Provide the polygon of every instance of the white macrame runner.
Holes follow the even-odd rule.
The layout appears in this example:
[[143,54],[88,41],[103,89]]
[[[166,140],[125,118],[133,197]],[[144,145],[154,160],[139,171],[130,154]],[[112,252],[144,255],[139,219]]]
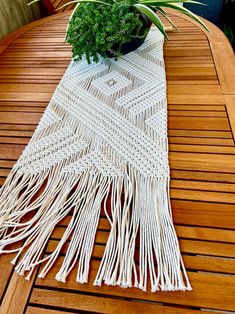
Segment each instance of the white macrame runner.
[[[12,262],[17,272],[29,279],[36,266],[43,263],[38,277],[44,278],[54,264],[67,241],[68,245],[62,265],[55,279],[64,283],[72,268],[77,267],[77,283],[88,283],[90,262],[101,210],[105,213],[110,224],[110,232],[94,285],[118,285],[122,287],[137,287],[146,292],[148,284],[153,291],[191,290],[190,284],[183,263],[172,219],[169,192],[169,174],[167,128],[166,82],[163,55],[163,36],[154,28],[149,34],[145,42],[139,49],[124,56],[118,61],[100,59],[99,63],[88,65],[85,59],[80,62],[71,62],[55,92],[30,142],[13,168],[0,192],[0,254],[16,252],[16,256]],[[43,253],[50,237],[57,224],[70,213],[71,219],[54,252],[43,258]],[[14,244],[14,249],[8,245]]]

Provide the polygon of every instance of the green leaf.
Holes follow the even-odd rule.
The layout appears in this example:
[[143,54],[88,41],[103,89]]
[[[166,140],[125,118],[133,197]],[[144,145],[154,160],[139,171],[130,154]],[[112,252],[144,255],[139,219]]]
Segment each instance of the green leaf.
[[147,5],[152,5],[157,6],[157,7],[167,3],[171,4],[172,2],[172,4],[177,3],[177,4],[180,3],[190,3],[202,5],[206,5],[206,4],[193,0],[142,0],[140,1],[139,2],[139,3]]
[[32,5],[32,4],[37,2],[41,0],[34,0],[29,3],[28,4],[28,5]]
[[174,28],[178,31],[180,30],[178,28],[168,16],[162,8],[157,8],[157,11],[165,17]]
[[176,4],[170,3],[165,3],[165,4],[161,6],[166,7],[168,7],[176,10],[188,16],[197,22],[205,29],[209,32],[210,32],[210,31],[206,25],[204,24],[200,18],[189,10]]
[[191,0],[180,0],[182,1],[174,0],[141,0],[137,3],[143,4],[148,6],[151,5],[158,7],[164,5],[162,4],[170,3],[174,4],[175,2],[176,4],[183,3],[191,3],[204,5],[206,4],[197,1]]
[[148,7],[142,4],[136,4],[133,6],[146,16],[149,20],[153,22],[164,36],[167,40],[168,39],[167,35],[165,31],[165,28],[163,24],[160,19],[155,12]]
[[79,5],[79,4],[78,2],[71,14],[67,25],[66,31],[65,42],[67,41],[68,35],[69,24],[72,19],[72,18],[76,11]]
[[225,24],[224,27],[224,32],[226,36],[227,36],[231,43],[232,44],[234,40],[234,35],[232,29],[229,25]]
[[[68,6],[69,5],[77,3],[77,4],[84,3],[92,3],[103,4],[109,6],[110,6],[110,4],[102,1],[96,0],[73,0],[75,1],[71,1],[63,5],[56,9],[56,11],[57,11],[63,8]],[[33,1],[37,1],[39,0],[35,0]]]

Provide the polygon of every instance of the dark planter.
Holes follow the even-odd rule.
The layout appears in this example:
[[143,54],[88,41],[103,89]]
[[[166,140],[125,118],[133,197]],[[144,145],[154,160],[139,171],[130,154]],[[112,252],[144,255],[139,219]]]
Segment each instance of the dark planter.
[[146,38],[146,35],[145,38],[139,39],[141,38],[134,38],[129,42],[126,43],[122,46],[121,53],[124,55],[130,52],[135,50],[143,44]]
[[[143,29],[143,34],[144,34],[146,30],[146,35],[142,38],[133,38],[130,42],[126,42],[126,43],[122,45],[121,52],[124,55],[129,53],[135,50],[143,44],[147,36],[152,24],[151,22],[144,20],[143,19],[144,24]],[[113,58],[115,56],[109,51],[107,51],[107,55],[109,58]],[[113,50],[115,51],[117,47],[113,46],[112,49]]]
[[185,2],[184,7],[188,9],[194,13],[205,18],[215,24],[219,26],[220,24],[221,15],[223,3],[223,0],[199,0],[197,1],[206,4],[206,6],[202,5],[186,3]]

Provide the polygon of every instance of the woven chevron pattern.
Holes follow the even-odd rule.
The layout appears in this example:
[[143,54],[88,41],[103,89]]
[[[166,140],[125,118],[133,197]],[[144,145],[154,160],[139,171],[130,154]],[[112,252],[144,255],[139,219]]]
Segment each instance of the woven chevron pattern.
[[[102,207],[110,223],[110,232],[94,285],[118,285],[122,287],[136,287],[146,291],[149,283],[152,291],[191,290],[183,263],[172,220],[169,193],[169,172],[168,153],[166,84],[163,54],[163,36],[156,30],[151,30],[145,42],[139,49],[124,56],[118,61],[101,59],[96,63],[88,65],[84,59],[80,62],[71,62],[55,92],[30,142],[14,167],[1,191],[0,198],[0,254],[13,252],[7,249],[8,244],[20,243],[13,251],[17,253],[13,261],[17,272],[29,279],[37,264],[44,264],[39,276],[43,279],[54,264],[64,244],[70,239],[61,269],[56,276],[56,280],[64,282],[73,268],[77,267],[77,283],[84,283],[88,281],[90,262],[100,215]],[[56,225],[70,213],[71,218],[67,228],[54,252],[43,258],[42,253]],[[32,217],[25,221],[25,215],[33,213]]]

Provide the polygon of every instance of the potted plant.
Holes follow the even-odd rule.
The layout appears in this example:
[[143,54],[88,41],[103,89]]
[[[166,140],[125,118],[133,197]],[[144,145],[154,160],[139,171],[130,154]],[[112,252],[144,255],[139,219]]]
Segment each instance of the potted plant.
[[[171,8],[183,13],[195,20],[208,30],[205,24],[194,14],[187,9],[179,5],[179,3],[197,3],[199,2],[188,0],[75,0],[67,3],[66,5],[76,4],[75,8],[72,13],[68,25],[66,39],[67,42],[72,45],[73,56],[74,60],[81,60],[84,54],[89,64],[92,61],[98,62],[100,56],[107,58],[113,57],[117,60],[120,56],[136,49],[143,43],[150,29],[152,22],[167,39],[165,28],[159,17],[161,15],[171,23],[173,27],[178,29],[164,10],[164,8]],[[39,0],[33,0],[31,4]]]

